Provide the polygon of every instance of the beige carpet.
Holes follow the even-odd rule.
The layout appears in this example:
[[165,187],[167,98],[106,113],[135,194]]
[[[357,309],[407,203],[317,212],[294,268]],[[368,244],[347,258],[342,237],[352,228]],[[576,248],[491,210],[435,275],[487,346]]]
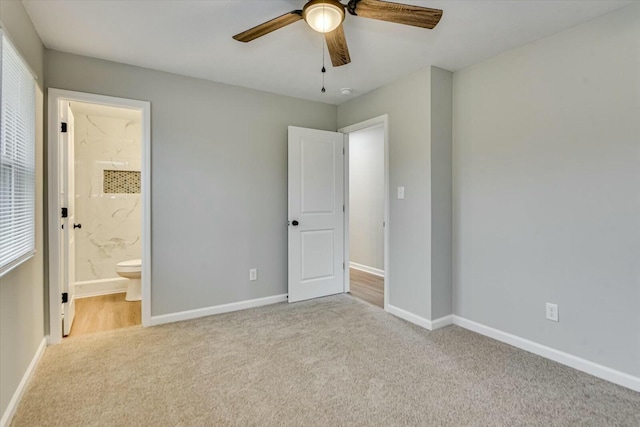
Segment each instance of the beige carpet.
[[237,425],[265,426],[414,425],[640,425],[640,394],[454,326],[430,332],[395,318],[378,308],[344,295],[290,305],[286,303],[152,328],[138,327],[71,339],[47,349],[13,421],[13,426],[79,426],[102,425],[131,426],[214,426]]

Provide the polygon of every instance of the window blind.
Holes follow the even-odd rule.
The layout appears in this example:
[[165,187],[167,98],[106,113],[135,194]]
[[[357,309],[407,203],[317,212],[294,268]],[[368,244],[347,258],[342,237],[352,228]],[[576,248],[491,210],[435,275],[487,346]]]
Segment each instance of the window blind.
[[0,207],[0,276],[34,255],[35,249],[35,81],[28,67],[5,34],[0,31]]

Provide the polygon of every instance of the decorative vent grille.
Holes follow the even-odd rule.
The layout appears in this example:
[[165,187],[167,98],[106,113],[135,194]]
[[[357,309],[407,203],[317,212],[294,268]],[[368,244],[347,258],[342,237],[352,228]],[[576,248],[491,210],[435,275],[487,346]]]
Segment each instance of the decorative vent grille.
[[107,170],[106,170],[103,170],[103,193],[120,194],[139,194],[141,191],[141,175],[140,171]]

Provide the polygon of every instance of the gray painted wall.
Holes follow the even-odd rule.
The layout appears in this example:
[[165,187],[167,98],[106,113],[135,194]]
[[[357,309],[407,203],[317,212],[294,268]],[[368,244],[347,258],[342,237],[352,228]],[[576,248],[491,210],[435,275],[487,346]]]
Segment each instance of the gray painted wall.
[[[46,87],[64,89],[151,101],[152,163],[152,315],[159,315],[287,293],[287,129],[289,125],[336,131],[336,106],[308,101],[90,58],[46,50]],[[257,267],[259,281],[249,282],[248,270]]]
[[384,127],[379,126],[374,128],[354,132],[349,135],[349,237],[350,261],[380,270],[384,270],[384,198],[385,194],[384,133]]
[[[454,150],[455,314],[636,376],[640,375],[640,143],[640,5],[633,5],[569,30],[509,52],[454,74]],[[559,303],[559,324],[545,319],[545,302]]]
[[[430,290],[431,264],[430,255],[430,154],[430,69],[426,68],[409,76],[338,106],[338,128],[344,127],[385,114],[389,115],[390,220],[389,265],[389,304],[427,319],[431,319]],[[405,186],[405,200],[398,200],[395,195],[398,186]]]
[[21,2],[17,1],[0,1],[0,19],[4,31],[8,33],[18,50],[37,76],[36,103],[37,108],[36,119],[36,255],[15,269],[0,278],[0,417],[6,410],[9,402],[44,336],[43,319],[44,308],[43,211],[43,76],[44,48]]
[[[384,114],[389,114],[390,213],[389,274],[389,304],[429,320],[452,314],[452,219],[451,180],[452,162],[451,158],[452,142],[452,73],[435,67],[430,67],[364,95],[338,107],[338,128],[345,127]],[[405,186],[405,199],[397,200],[397,186]]]
[[437,319],[453,313],[452,260],[452,117],[453,112],[452,99],[452,89],[453,73],[436,67],[431,67],[431,74],[431,214],[431,275],[431,311],[432,319]]

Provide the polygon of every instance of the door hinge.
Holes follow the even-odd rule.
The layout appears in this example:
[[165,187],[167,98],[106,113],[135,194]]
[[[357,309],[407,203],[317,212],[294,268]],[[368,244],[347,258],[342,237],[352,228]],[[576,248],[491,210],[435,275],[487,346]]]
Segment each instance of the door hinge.
[[343,271],[345,268],[345,264],[343,261]]
[[63,218],[67,218],[68,216],[68,208],[64,207],[62,207],[61,210],[61,217]]
[[343,156],[345,153],[345,148],[343,148],[342,153],[343,151]]
[[63,293],[62,294],[62,303],[67,303],[68,301],[68,294],[69,293],[65,292]]
[[343,212],[345,212],[345,205],[343,205]]
[[61,133],[67,133],[67,124],[66,122],[62,122],[61,125]]

